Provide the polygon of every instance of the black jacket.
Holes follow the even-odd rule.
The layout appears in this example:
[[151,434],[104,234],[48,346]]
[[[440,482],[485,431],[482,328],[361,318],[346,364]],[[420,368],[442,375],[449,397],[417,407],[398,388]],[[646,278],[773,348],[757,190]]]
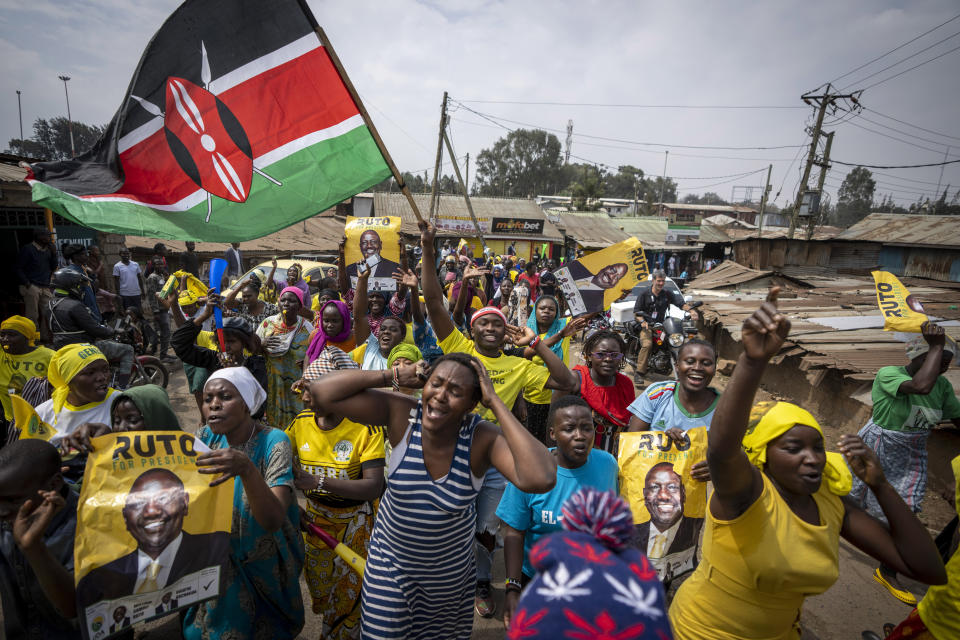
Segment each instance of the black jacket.
[[647,323],[662,322],[667,316],[667,312],[671,303],[681,309],[686,304],[682,296],[678,291],[672,290],[665,286],[658,295],[654,295],[650,288],[644,289],[635,301],[634,314],[642,316]]
[[50,325],[53,336],[54,349],[59,349],[66,345],[78,343],[92,343],[97,340],[112,338],[116,332],[111,328],[98,322],[91,311],[82,301],[58,293],[49,303],[50,312]]

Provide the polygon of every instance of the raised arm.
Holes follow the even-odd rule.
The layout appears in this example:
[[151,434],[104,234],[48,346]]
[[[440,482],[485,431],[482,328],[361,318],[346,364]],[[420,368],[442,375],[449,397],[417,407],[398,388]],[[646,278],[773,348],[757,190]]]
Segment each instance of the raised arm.
[[345,247],[346,239],[345,236],[338,245],[337,270],[338,286],[342,295],[346,298],[347,293],[351,287],[350,281],[346,271],[345,252]]
[[925,395],[931,392],[939,376],[945,342],[945,332],[942,326],[929,322],[924,322],[921,328],[921,334],[930,347],[923,364],[913,376],[911,380],[901,383],[897,393]]
[[419,298],[419,279],[414,271],[407,269],[401,269],[393,274],[392,278],[398,282],[398,288],[402,285],[411,292],[411,302],[409,306],[414,322],[421,324],[425,324],[425,316],[423,306]]
[[540,356],[549,372],[550,376],[544,386],[547,388],[567,392],[573,392],[579,389],[580,383],[575,375],[551,349],[546,346],[543,340],[539,340],[533,329],[529,327],[519,327],[508,324],[506,328],[507,335],[516,346],[524,347],[537,340],[533,348],[534,355]]
[[482,476],[491,464],[521,491],[532,493],[546,493],[556,485],[556,463],[553,456],[520,422],[498,396],[484,367],[475,361],[474,366],[480,379],[483,405],[492,411],[501,428],[488,422],[480,423],[475,437],[480,451],[487,454],[471,458],[472,473],[476,476]]
[[357,286],[354,296],[352,309],[354,320],[354,338],[357,346],[366,341],[370,334],[370,327],[367,315],[369,301],[367,291],[369,278],[371,270],[367,269],[361,274],[358,268],[358,279]]
[[762,491],[762,480],[759,470],[751,464],[742,447],[742,441],[747,429],[749,416],[758,387],[767,362],[780,350],[790,330],[790,321],[777,310],[777,297],[780,287],[771,287],[765,302],[743,323],[742,334],[743,351],[726,389],[718,402],[711,425],[708,441],[707,458],[710,474],[713,479],[718,508],[713,509],[714,515],[724,519],[731,519],[740,515],[759,498]]
[[29,563],[41,588],[48,599],[64,618],[71,619],[76,617],[76,595],[73,576],[52,554],[44,542],[43,535],[56,513],[64,507],[65,499],[56,491],[42,491],[38,494],[42,500],[30,499],[21,506],[13,524],[14,541]]
[[434,242],[436,231],[434,226],[426,222],[422,222],[419,224],[421,232],[422,259],[424,266],[421,275],[421,281],[426,308],[439,343],[445,340],[456,328],[448,313],[441,285],[436,271],[433,266],[436,262]]
[[[595,314],[587,314],[567,322],[563,329],[552,336],[541,339],[545,347],[552,350],[552,347],[559,343],[563,340],[574,335],[585,327],[587,323]],[[524,357],[531,360],[536,354],[534,349],[528,346],[524,351]]]
[[244,285],[240,282],[228,291],[226,295],[222,300],[223,309],[232,309],[240,303],[235,302],[237,297]]

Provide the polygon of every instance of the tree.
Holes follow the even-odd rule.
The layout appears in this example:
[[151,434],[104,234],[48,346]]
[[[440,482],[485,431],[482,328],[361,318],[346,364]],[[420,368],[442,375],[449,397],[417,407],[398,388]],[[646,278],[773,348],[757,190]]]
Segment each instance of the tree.
[[604,176],[604,193],[607,197],[616,198],[634,199],[640,197],[643,184],[644,172],[640,169],[631,165],[619,166],[616,173],[610,173]]
[[541,130],[518,129],[496,141],[492,148],[483,150],[477,155],[476,189],[479,195],[526,197],[559,191],[564,185],[560,185],[561,171],[561,144],[556,136]]
[[847,227],[857,222],[870,213],[872,207],[876,184],[872,177],[872,173],[868,169],[858,166],[849,172],[845,178],[838,192],[838,199],[833,216],[833,221],[840,226]]
[[[49,120],[38,118],[33,124],[33,136],[28,139],[11,139],[8,144],[10,153],[45,160],[63,160],[72,157],[70,139],[69,121],[63,117],[56,117]],[[106,130],[106,126],[90,125],[73,120],[73,131],[74,145],[78,156],[90,149]]]
[[[658,177],[645,179],[641,199],[641,208],[644,215],[657,215],[659,207],[654,203],[663,202],[667,203],[676,202],[677,194],[677,183],[668,177],[664,180],[661,176],[657,176]],[[663,185],[662,192],[662,200],[661,197],[661,185]]]
[[604,193],[604,187],[603,176],[601,170],[593,167],[584,170],[580,180],[571,184],[570,188],[572,199],[572,205],[578,211],[592,211],[599,210],[600,200]]
[[705,192],[702,196],[695,194],[687,194],[681,202],[689,204],[720,205],[726,205],[730,204],[715,192]]

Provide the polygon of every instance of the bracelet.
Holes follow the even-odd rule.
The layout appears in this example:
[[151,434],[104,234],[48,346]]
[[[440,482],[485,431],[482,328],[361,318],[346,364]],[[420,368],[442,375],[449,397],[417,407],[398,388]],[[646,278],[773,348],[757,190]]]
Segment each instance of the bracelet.
[[539,336],[535,336],[530,342],[528,345],[530,348],[534,348],[540,343],[541,339]]
[[519,592],[522,591],[522,586],[520,581],[516,579],[510,578],[509,577],[505,579],[505,590],[509,590],[512,588]]
[[383,370],[384,378],[380,386],[383,387],[387,386],[387,383],[389,379],[387,370]]
[[315,487],[315,491],[322,491],[323,489],[324,481],[326,476],[323,474],[316,476],[317,480],[317,486]]

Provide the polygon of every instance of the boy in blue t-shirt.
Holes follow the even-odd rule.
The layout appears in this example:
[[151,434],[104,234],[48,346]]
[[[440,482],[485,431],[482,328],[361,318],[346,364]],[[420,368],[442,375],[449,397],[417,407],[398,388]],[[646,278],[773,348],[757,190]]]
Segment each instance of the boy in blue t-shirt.
[[601,491],[617,491],[618,466],[615,458],[605,451],[593,448],[595,429],[590,406],[579,395],[565,395],[551,403],[548,419],[549,436],[557,442],[557,447],[552,449],[557,463],[557,481],[553,489],[545,494],[524,493],[508,482],[496,512],[504,526],[504,549],[506,576],[506,589],[504,623],[508,626],[510,617],[515,609],[522,587],[535,576],[529,557],[530,549],[542,536],[561,530],[562,506],[569,497],[582,487],[589,486]]

